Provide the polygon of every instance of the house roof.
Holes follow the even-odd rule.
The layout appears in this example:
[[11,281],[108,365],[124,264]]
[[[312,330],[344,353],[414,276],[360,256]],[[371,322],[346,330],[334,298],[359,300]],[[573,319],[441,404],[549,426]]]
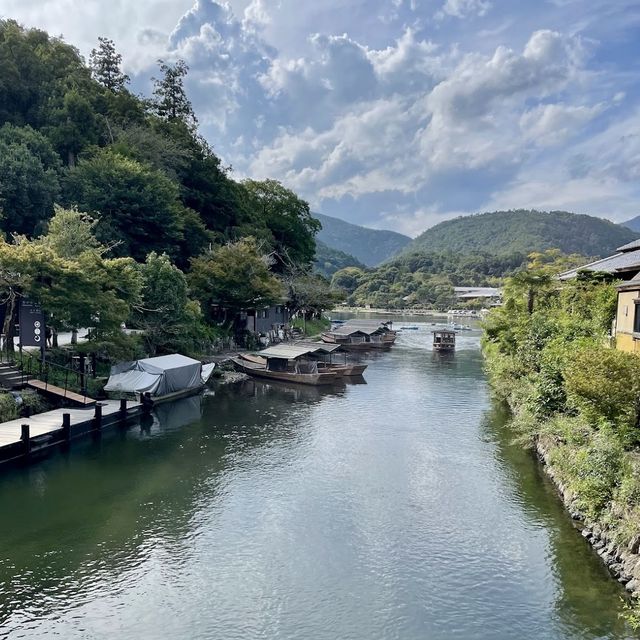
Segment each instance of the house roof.
[[616,249],[616,251],[621,252],[625,252],[637,249],[640,249],[640,239],[637,239],[620,247]]
[[583,271],[604,272],[612,274],[636,270],[640,270],[640,248],[634,250],[630,249],[624,251],[570,270],[562,273],[558,277],[562,280],[569,279],[575,277],[579,271]]

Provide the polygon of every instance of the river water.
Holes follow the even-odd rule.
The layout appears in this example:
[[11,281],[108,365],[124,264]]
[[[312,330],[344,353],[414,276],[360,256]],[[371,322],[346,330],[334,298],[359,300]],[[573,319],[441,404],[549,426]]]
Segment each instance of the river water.
[[154,420],[80,445],[23,470],[0,475],[0,638],[125,639],[237,639],[372,640],[628,638],[631,634],[620,618],[622,592],[567,518],[556,495],[531,455],[512,443],[498,411],[490,405],[479,349],[479,331],[460,333],[455,356],[443,359],[430,351],[430,325],[422,320],[417,331],[403,331],[391,352],[368,358],[367,382],[326,390],[251,382],[164,407]]

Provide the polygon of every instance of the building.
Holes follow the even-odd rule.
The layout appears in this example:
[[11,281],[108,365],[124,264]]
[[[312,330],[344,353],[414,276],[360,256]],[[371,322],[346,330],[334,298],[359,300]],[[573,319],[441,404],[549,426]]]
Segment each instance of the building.
[[493,305],[500,304],[502,295],[502,289],[490,287],[454,287],[454,293],[457,300],[461,302],[483,301]]
[[617,286],[618,294],[617,308],[614,331],[616,339],[616,349],[627,352],[634,353],[640,353],[640,272],[634,278]]
[[257,308],[244,311],[239,315],[239,322],[240,328],[255,334],[267,335],[288,327],[291,319],[289,310],[283,303],[266,308]]
[[618,292],[617,309],[612,334],[615,338],[616,349],[627,352],[640,354],[640,239],[618,248],[614,255],[592,262],[580,267],[570,270],[559,275],[560,280],[568,280],[577,276],[579,272],[607,273],[614,278],[623,281],[617,286]]
[[567,280],[576,277],[579,272],[586,271],[606,273],[613,275],[617,279],[627,281],[633,279],[640,270],[640,239],[622,246],[617,249],[614,255],[601,259],[592,262],[559,274],[560,280]]

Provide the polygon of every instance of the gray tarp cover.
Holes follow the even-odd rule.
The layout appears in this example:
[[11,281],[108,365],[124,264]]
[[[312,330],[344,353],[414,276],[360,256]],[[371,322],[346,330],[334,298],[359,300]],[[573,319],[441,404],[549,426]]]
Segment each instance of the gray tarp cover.
[[200,387],[203,383],[201,362],[179,354],[172,354],[163,356],[122,363],[112,367],[110,377],[104,390],[128,393],[143,393],[148,392],[154,396],[161,396],[191,388]]

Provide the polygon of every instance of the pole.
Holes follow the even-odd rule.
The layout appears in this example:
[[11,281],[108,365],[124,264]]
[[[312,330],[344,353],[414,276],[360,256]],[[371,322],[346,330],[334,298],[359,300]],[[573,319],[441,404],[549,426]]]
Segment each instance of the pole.
[[30,433],[30,424],[21,424],[21,439],[23,442],[24,446],[25,456],[29,454],[31,450]]

